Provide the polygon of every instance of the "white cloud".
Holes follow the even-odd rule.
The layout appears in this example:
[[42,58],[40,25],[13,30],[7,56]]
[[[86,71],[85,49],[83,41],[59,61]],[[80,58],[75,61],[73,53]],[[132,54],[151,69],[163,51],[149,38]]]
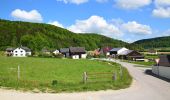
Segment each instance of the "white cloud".
[[61,1],[65,3],[65,4],[70,3],[77,4],[77,5],[88,2],[88,0],[58,0],[56,1]]
[[54,21],[52,22],[47,23],[53,25],[63,28],[65,27],[60,23],[58,21]]
[[152,3],[152,0],[115,0],[116,6],[118,6],[120,8],[129,10],[130,9],[137,9],[148,5]]
[[39,22],[43,21],[43,19],[40,13],[36,10],[32,10],[28,12],[24,10],[17,9],[13,11],[12,12],[11,14],[12,16],[13,17],[21,20],[34,22]]
[[152,30],[150,26],[146,25],[144,25],[140,24],[135,21],[131,21],[133,22],[130,22],[122,24],[122,29],[124,30],[125,34],[126,32],[136,34],[142,34],[147,35],[148,34],[152,34]]
[[85,20],[77,20],[76,23],[68,27],[69,30],[77,33],[97,33],[107,36],[118,36],[122,35],[122,33],[119,29],[119,28],[110,23],[107,22],[103,17],[97,16],[91,16],[91,17]]
[[170,0],[155,0],[155,3],[156,7],[166,7],[170,6]]
[[107,0],[96,0],[97,2],[102,3],[109,1]]
[[170,7],[166,8],[159,7],[161,8],[157,8],[152,11],[152,15],[159,18],[170,18]]

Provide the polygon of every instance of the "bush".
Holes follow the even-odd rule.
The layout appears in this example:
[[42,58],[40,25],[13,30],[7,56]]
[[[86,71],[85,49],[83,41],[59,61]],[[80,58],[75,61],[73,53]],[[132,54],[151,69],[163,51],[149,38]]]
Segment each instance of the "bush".
[[52,82],[52,86],[56,86],[58,83],[58,81],[57,80],[53,80]]
[[37,56],[47,58],[53,57],[51,56],[53,55],[45,53],[41,53]]
[[60,53],[56,54],[53,53],[53,57],[58,58],[63,58],[64,56],[64,55]]

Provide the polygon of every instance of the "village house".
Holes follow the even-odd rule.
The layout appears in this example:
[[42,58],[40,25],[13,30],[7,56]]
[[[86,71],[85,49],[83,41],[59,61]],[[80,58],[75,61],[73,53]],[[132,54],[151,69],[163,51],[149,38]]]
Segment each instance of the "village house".
[[109,51],[110,53],[110,55],[114,56],[112,55],[117,55],[121,54],[121,52],[128,50],[127,48],[123,47],[121,48],[114,48]]
[[148,54],[153,55],[157,55],[157,50],[151,49],[149,49],[148,52]]
[[140,53],[138,51],[132,50],[124,50],[126,51],[121,51],[123,52],[119,53],[119,58],[127,60],[140,61],[144,61],[144,56]]
[[12,56],[13,54],[13,52],[14,48],[7,48],[6,50],[6,54],[5,52],[6,56]]
[[99,51],[100,53],[101,54],[108,56],[110,55],[110,52],[109,51],[113,48],[109,47],[103,47],[102,49],[101,47]]
[[74,59],[86,58],[87,54],[86,55],[86,51],[84,47],[70,47],[69,50],[71,58]]
[[70,56],[69,52],[69,48],[61,48],[60,47],[59,52],[65,56],[65,57],[69,57]]
[[15,57],[25,57],[31,55],[31,50],[29,48],[25,47],[19,47],[15,49],[14,48],[12,56]]

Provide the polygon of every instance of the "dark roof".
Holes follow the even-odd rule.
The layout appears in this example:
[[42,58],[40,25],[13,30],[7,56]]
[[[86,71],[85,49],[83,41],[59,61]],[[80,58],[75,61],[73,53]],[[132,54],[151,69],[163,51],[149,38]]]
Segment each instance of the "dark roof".
[[13,48],[6,48],[6,51],[13,51],[15,49]]
[[159,57],[160,61],[159,62],[159,66],[163,66],[170,67],[170,55],[160,55]]
[[69,48],[60,48],[59,52],[60,51],[62,53],[69,53]]
[[118,51],[123,48],[114,48],[109,51]]
[[144,57],[140,52],[133,50],[131,52],[127,54],[127,56],[132,57]]
[[25,50],[27,52],[32,52],[30,51],[32,50],[27,47],[19,47]]
[[85,53],[86,51],[84,47],[71,47],[69,48],[71,53]]
[[156,53],[157,51],[153,49],[149,49],[148,52],[151,53]]

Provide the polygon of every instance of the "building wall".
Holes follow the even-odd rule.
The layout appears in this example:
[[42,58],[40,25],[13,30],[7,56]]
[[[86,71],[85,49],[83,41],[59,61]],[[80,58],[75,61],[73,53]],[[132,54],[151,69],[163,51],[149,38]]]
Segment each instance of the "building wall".
[[87,56],[87,54],[81,54],[81,58],[85,59]]
[[13,53],[13,57],[26,57],[26,51],[24,49],[18,48],[14,50]]
[[72,55],[72,59],[79,59],[79,55]]
[[170,79],[170,67],[158,66],[153,66],[152,68],[152,72],[157,75],[159,75],[166,78]]
[[119,50],[118,51],[117,53],[118,55],[122,52],[128,50],[127,48],[123,48]]

